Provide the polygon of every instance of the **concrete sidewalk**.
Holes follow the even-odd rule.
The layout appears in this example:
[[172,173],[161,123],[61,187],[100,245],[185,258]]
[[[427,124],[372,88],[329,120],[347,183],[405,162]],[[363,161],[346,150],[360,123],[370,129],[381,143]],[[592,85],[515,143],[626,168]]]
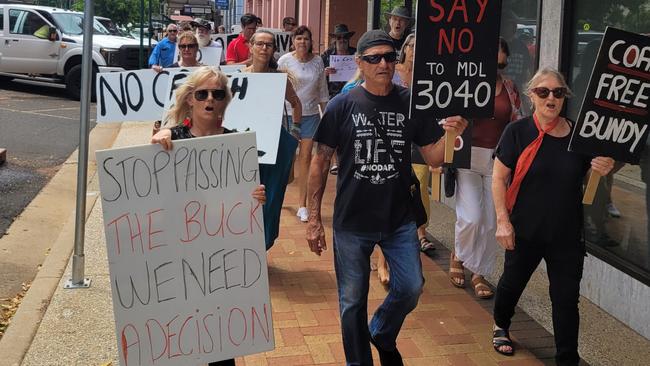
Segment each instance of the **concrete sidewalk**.
[[[39,293],[30,291],[24,301],[40,304],[45,313],[41,321],[36,314],[24,314],[22,306],[7,334],[0,342],[0,365],[103,365],[110,362],[117,366],[117,352],[109,277],[100,200],[96,202],[86,224],[86,274],[93,282],[89,289],[65,290],[62,285],[70,276],[70,262],[62,278],[36,277],[34,288],[44,282],[57,282],[56,289],[51,299],[39,298]],[[342,365],[344,361],[339,325],[338,305],[331,247],[321,258],[310,252],[304,239],[305,227],[295,216],[298,190],[294,182],[288,189],[281,221],[280,237],[268,254],[269,275],[276,345],[275,351],[243,357],[237,360],[237,365]],[[516,357],[502,357],[493,351],[491,341],[491,301],[477,301],[471,291],[453,288],[445,272],[449,252],[439,244],[434,260],[422,255],[426,284],[417,309],[408,317],[398,340],[398,346],[408,365],[536,365],[549,364],[554,351],[552,336],[541,326],[521,311],[515,315],[512,336],[518,344]],[[124,123],[115,143],[115,147],[147,143],[151,132],[150,125]],[[428,229],[448,245],[448,235],[454,236],[448,221],[449,209],[437,204],[432,215],[441,218],[440,224]],[[369,297],[370,313],[382,301],[386,293],[373,272]],[[335,179],[331,177],[323,204],[323,214],[326,225],[331,227]],[[98,191],[98,181],[93,177],[89,184],[89,191]],[[33,339],[21,329],[35,327]],[[328,240],[331,245],[331,229],[327,230]],[[45,263],[45,267],[66,262]],[[68,224],[66,230],[74,229]]]

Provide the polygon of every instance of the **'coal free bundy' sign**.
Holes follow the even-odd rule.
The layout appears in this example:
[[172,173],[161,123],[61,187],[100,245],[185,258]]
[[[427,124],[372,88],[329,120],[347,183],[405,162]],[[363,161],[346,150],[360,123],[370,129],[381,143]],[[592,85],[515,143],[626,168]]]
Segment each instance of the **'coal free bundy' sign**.
[[259,168],[254,133],[234,133],[223,135],[175,141],[173,150],[165,151],[158,144],[97,151],[97,159],[116,331],[121,365],[196,365],[271,350],[274,346],[262,212],[262,205],[250,195],[259,183]]
[[608,156],[620,161],[637,164],[648,134],[650,87],[650,38],[614,28],[608,27],[605,33],[572,137],[569,150],[599,156]]
[[429,0],[417,2],[417,14],[415,60],[412,88],[411,117],[445,117],[455,115],[461,115],[467,117],[493,117],[494,93],[496,77],[501,0]]

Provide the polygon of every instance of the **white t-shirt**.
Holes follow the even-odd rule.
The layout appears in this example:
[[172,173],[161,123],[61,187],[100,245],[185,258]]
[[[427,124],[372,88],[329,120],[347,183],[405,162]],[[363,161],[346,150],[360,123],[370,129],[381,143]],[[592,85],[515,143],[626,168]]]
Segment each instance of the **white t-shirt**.
[[[295,58],[292,53],[287,53],[278,59],[278,69],[290,72],[294,80],[294,88],[301,102],[303,115],[313,115],[319,113],[318,108],[318,103],[327,103],[329,98],[327,83],[324,73],[324,65],[321,58],[316,55],[309,61],[304,63]],[[291,115],[292,109],[288,102],[287,104],[287,112]]]

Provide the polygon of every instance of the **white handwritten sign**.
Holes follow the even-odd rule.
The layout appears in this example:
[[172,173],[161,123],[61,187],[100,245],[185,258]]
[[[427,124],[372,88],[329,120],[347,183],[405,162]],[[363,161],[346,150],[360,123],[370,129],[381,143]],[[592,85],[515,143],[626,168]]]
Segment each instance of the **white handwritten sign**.
[[330,67],[334,68],[336,69],[336,73],[329,75],[329,81],[334,82],[346,82],[352,79],[357,69],[357,65],[355,61],[355,55],[330,55]]
[[[225,52],[223,48],[219,47],[200,47],[197,52],[196,61],[204,65],[211,66],[219,66],[222,59],[222,53]],[[178,61],[180,57],[178,46],[175,51],[174,59]]]
[[97,107],[97,122],[148,121],[159,119],[166,101],[165,93],[169,80],[169,68],[159,73],[149,69],[121,72],[98,73],[96,83]]
[[[282,120],[287,77],[285,73],[246,73],[236,72],[227,75],[229,79],[229,86],[233,94],[233,98],[226,110],[223,125],[228,128],[240,131],[257,131],[257,144],[260,156],[259,162],[265,164],[275,164]],[[174,125],[180,121],[167,121],[167,112],[175,102],[175,91],[184,81],[191,71],[183,69],[172,70],[168,82],[168,87],[166,95],[171,96],[167,100],[165,107],[165,113],[163,117],[163,126]]]
[[260,182],[254,133],[234,133],[226,135],[175,141],[173,150],[164,152],[159,145],[152,145],[97,151],[97,157],[116,331],[121,365],[195,365],[274,349],[274,341],[263,227],[262,206],[250,195]]

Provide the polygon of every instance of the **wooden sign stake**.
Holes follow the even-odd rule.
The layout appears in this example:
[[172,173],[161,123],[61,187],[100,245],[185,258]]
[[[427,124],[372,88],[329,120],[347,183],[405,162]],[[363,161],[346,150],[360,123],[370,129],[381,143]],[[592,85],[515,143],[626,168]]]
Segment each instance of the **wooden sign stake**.
[[445,135],[445,146],[444,159],[444,163],[449,164],[451,164],[453,161],[455,142],[457,135],[454,133],[447,131]]
[[589,179],[584,194],[582,203],[586,205],[592,205],[596,192],[601,176],[600,174],[592,170],[590,173]]

